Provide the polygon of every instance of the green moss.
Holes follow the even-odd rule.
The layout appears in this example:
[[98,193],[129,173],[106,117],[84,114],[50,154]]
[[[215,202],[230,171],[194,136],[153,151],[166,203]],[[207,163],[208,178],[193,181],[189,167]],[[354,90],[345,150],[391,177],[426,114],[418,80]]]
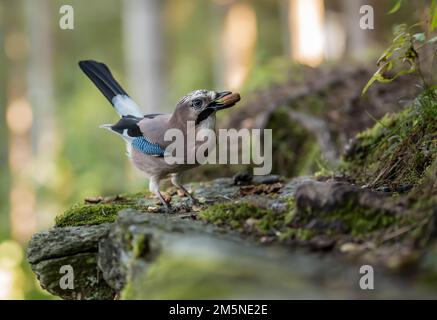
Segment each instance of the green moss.
[[317,178],[328,177],[332,177],[336,174],[335,173],[333,170],[333,166],[323,159],[318,160],[320,161],[316,161],[317,167],[318,165],[318,170],[314,173],[314,177]]
[[200,252],[200,254],[194,250],[180,254],[174,251],[161,253],[147,269],[133,268],[126,285],[121,293],[121,299],[129,300],[152,299],[223,299],[265,297],[278,298],[296,290],[296,286],[301,285],[301,278],[294,275],[286,264],[273,265],[269,260],[259,259],[259,255],[252,257],[239,250],[239,256],[235,256],[236,252],[229,252],[233,247],[222,248],[228,252],[221,252],[220,247],[212,247],[211,252]]
[[[321,234],[337,234],[340,232],[333,227],[338,225],[339,222],[349,230],[348,232],[353,235],[359,235],[391,225],[394,221],[394,217],[389,217],[383,214],[372,213],[364,210],[357,212],[357,209],[349,209],[345,208],[328,213],[305,211],[298,213],[295,209],[294,199],[290,198],[287,201],[287,209],[280,212],[276,212],[269,209],[264,209],[249,203],[233,203],[217,204],[210,207],[198,214],[200,218],[214,224],[257,236],[258,237],[269,236],[278,241],[285,241],[291,239],[297,239],[303,241],[311,240],[313,236]],[[325,227],[320,230],[306,227],[312,219],[316,219]]]
[[284,241],[290,239],[297,239],[303,241],[307,241],[311,239],[315,234],[316,233],[312,230],[303,228],[286,228],[285,231],[281,232],[279,236],[279,241]]
[[315,173],[317,166],[318,161],[322,158],[319,144],[315,140],[311,141],[304,146],[306,148],[302,152],[302,157],[300,157],[297,168],[297,176],[305,175]]
[[317,221],[318,228],[314,230],[319,234],[331,235],[346,234],[356,237],[366,236],[375,231],[381,230],[395,225],[400,220],[391,213],[380,210],[358,206],[353,199],[352,199],[333,210],[316,210],[313,212],[311,208],[304,209],[299,211],[299,216],[296,216],[297,225],[304,228],[310,221]]
[[[345,207],[334,211],[328,214],[323,220],[330,224],[338,224],[338,222],[343,223],[345,230],[348,230],[351,235],[355,237],[370,235],[369,233],[389,227],[394,225],[396,221],[396,217],[377,210],[368,209],[360,207],[350,208]],[[337,231],[331,229],[333,232]]]
[[319,145],[315,136],[300,124],[291,120],[288,115],[288,108],[283,107],[272,114],[267,127],[272,129],[273,138],[272,153],[274,154],[272,166],[272,171],[285,176],[294,176],[310,174],[315,172],[317,168],[317,162],[320,158],[321,153]]
[[128,208],[145,209],[137,205],[121,204],[76,204],[62,214],[56,217],[55,222],[56,227],[78,226],[83,225],[93,225],[112,222],[116,219],[119,211]]
[[122,199],[117,201],[131,202],[136,201],[137,201],[153,194],[148,190],[144,190],[134,193],[125,193],[120,195],[120,199]]
[[216,204],[209,207],[205,211],[200,212],[199,216],[200,218],[217,225],[225,226],[229,226],[235,229],[242,228],[245,223],[247,219],[252,218],[257,219],[264,218],[272,214],[272,210],[262,209],[252,204],[246,203],[226,203],[222,204]]
[[76,204],[55,218],[55,225],[58,227],[90,225],[113,222],[117,217],[119,211],[123,209],[132,208],[143,212],[147,206],[154,204],[154,199],[146,197],[151,194],[148,190],[135,193],[129,193],[97,199],[98,203],[88,204]]
[[233,292],[231,283],[235,283],[230,278],[228,283],[222,280],[233,276],[229,271],[229,265],[224,265],[222,261],[217,261],[214,259],[207,259],[193,258],[187,259],[183,257],[162,254],[151,266],[147,272],[129,280],[121,295],[121,299],[203,299],[224,296]]
[[[261,208],[253,204],[244,202],[238,203],[225,203],[212,205],[203,211],[199,213],[199,217],[204,220],[217,225],[227,227],[241,231],[247,231],[253,233],[258,236],[262,236],[275,233],[276,231],[283,230],[292,221],[294,213],[293,209],[294,205],[293,201],[288,199],[287,209],[282,212],[276,212],[270,209]],[[251,226],[247,226],[251,220]]]
[[131,243],[132,245],[132,251],[133,255],[135,258],[139,258],[144,256],[149,252],[149,248],[148,243],[149,245],[149,240],[146,234],[135,234],[135,235]]
[[429,166],[436,157],[437,147],[436,135],[437,131],[437,100],[434,93],[425,92],[414,101],[408,108],[397,114],[388,114],[380,120],[371,128],[357,135],[355,140],[345,157],[341,167],[346,174],[358,183],[367,184],[371,187],[376,188],[380,186],[389,186],[395,189],[403,185],[409,184],[417,186]]

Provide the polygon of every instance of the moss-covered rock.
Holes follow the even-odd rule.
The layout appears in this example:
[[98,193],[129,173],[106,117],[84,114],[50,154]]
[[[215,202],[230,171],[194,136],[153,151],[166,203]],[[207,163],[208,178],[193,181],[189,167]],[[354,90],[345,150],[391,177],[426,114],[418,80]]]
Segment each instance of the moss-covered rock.
[[[27,251],[27,259],[36,275],[42,287],[51,293],[65,299],[113,299],[116,293],[105,281],[97,265],[98,249],[98,244],[101,239],[105,237],[109,230],[109,224],[103,224],[94,226],[78,227],[54,228],[48,231],[35,234],[30,241]],[[66,266],[71,266],[72,272],[73,288],[62,288],[60,284],[62,276],[66,273],[61,273],[61,268]]]
[[396,217],[401,213],[404,208],[397,203],[390,195],[375,192],[357,187],[348,183],[336,182],[310,182],[301,186],[297,191],[295,196],[296,200],[296,213],[294,222],[300,225],[307,225],[314,229],[327,234],[349,234],[353,236],[364,236],[376,230],[389,227],[394,226],[397,221]]
[[112,222],[116,219],[119,211],[133,206],[129,205],[107,204],[84,204],[82,205],[75,205],[73,206],[62,214],[56,217],[55,221],[55,225],[58,227],[74,226],[87,225],[93,225]]
[[272,166],[272,171],[285,176],[295,176],[311,174],[317,170],[317,162],[321,157],[321,153],[320,146],[314,133],[304,127],[301,123],[291,120],[287,112],[286,108],[282,108],[273,113],[266,127],[272,129],[273,138],[272,154],[274,154]]
[[406,188],[417,186],[429,167],[436,157],[437,147],[437,98],[433,92],[425,92],[414,101],[411,105],[401,112],[396,114],[388,114],[380,120],[371,128],[357,135],[346,151],[342,169],[348,177],[359,183],[365,184],[369,187],[374,188],[384,187],[390,190],[402,192]]
[[280,210],[274,210],[270,208],[264,208],[252,203],[243,201],[238,203],[230,203],[216,204],[209,207],[199,213],[199,217],[203,220],[219,226],[230,228],[242,232],[255,235],[259,237],[278,234],[287,228],[293,217],[293,201],[283,202],[286,205]]
[[[369,114],[376,118],[380,118],[388,112],[397,112],[403,108],[397,101],[420,94],[420,90],[415,84],[416,79],[407,76],[399,79],[395,83],[387,84],[383,87],[375,86],[363,97],[361,91],[367,80],[373,73],[372,69],[361,66],[335,65],[326,65],[320,68],[312,68],[297,66],[289,68],[286,63],[281,68],[274,71],[273,75],[278,81],[267,81],[268,86],[255,86],[258,90],[246,94],[242,105],[232,111],[232,117],[229,117],[229,126],[235,128],[265,128],[273,130],[275,155],[274,160],[273,173],[280,173],[287,176],[294,176],[302,174],[313,174],[318,168],[317,163],[321,157],[331,165],[336,164],[346,143],[359,132],[371,126],[373,121]],[[297,113],[313,119],[313,125],[309,127],[301,117],[292,117],[289,113]],[[266,68],[265,79],[272,79],[268,75],[275,69]]]
[[[170,220],[168,217],[156,215],[149,217],[124,211],[113,226],[113,231],[118,229],[126,233],[146,235],[146,247],[159,249],[153,254],[153,250],[136,259],[125,259],[131,256],[131,251],[126,252],[127,247],[121,245],[122,251],[120,255],[116,254],[111,258],[127,264],[127,281],[120,294],[120,299],[242,299],[322,297],[326,298],[345,297],[365,297],[368,292],[360,290],[356,283],[358,266],[351,266],[327,257],[310,256],[298,251],[283,250],[283,248],[254,246],[247,242],[242,242],[219,229],[196,222]],[[380,297],[404,296],[406,291],[388,289],[385,282],[380,281],[379,289],[376,294]],[[120,238],[112,235],[107,239],[119,248]],[[331,291],[332,284],[339,290]],[[114,251],[110,250],[105,253],[109,256]],[[109,248],[104,247],[101,254]]]
[[261,241],[293,243],[324,249],[331,247],[337,242],[370,240],[382,233],[400,228],[411,220],[400,218],[403,207],[398,205],[390,196],[362,189],[346,183],[336,183],[308,181],[298,187],[293,197],[282,197],[272,200],[265,197],[263,201],[258,198],[248,197],[237,202],[231,202],[216,204],[208,207],[199,213],[198,218],[221,227],[237,231],[244,235],[254,236]]
[[74,205],[55,218],[55,226],[60,227],[90,225],[94,225],[113,222],[117,217],[119,211],[128,208],[133,208],[145,212],[148,206],[155,205],[156,201],[150,193],[147,191],[129,194],[118,195],[114,197],[98,197],[85,199],[83,204],[78,203]]

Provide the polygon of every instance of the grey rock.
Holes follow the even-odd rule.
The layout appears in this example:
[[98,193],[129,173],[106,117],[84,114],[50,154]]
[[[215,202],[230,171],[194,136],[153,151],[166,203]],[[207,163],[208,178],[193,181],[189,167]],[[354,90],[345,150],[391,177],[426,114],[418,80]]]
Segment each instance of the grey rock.
[[[63,257],[44,260],[32,265],[32,269],[35,273],[42,287],[52,294],[60,297],[64,299],[87,300],[104,300],[113,299],[116,293],[113,289],[109,287],[103,279],[100,271],[97,267],[97,252],[92,253],[80,253],[72,255],[67,255]],[[60,284],[61,277],[65,274],[60,273],[61,266],[69,265],[73,268],[74,280],[74,289],[61,289]]]
[[[141,213],[132,209],[121,211],[115,223],[92,226],[57,228],[36,234],[28,245],[27,257],[42,286],[51,293],[65,299],[161,299],[304,298],[416,298],[429,296],[429,292],[416,287],[411,291],[411,284],[388,277],[379,269],[374,271],[378,276],[378,289],[373,292],[363,292],[357,285],[360,276],[358,272],[360,264],[342,261],[333,255],[323,257],[298,250],[275,246],[263,246],[240,235],[196,220],[196,213],[176,214],[163,214]],[[382,194],[350,185],[333,182],[319,182],[307,177],[302,177],[286,181],[276,197],[257,195],[239,196],[239,186],[233,185],[233,179],[220,179],[213,182],[196,185],[196,195],[211,202],[230,201],[248,201],[281,213],[285,210],[288,198],[294,196],[299,206],[312,206],[321,212],[353,198],[358,204],[372,202],[373,207],[396,211],[389,199]],[[60,269],[64,265],[72,265],[75,277],[73,290],[64,290],[59,287]],[[322,236],[314,237],[309,247],[318,250],[330,250],[334,244],[331,238]],[[307,221],[311,228],[318,228],[319,220]]]
[[102,224],[90,226],[88,228],[76,227],[54,228],[48,231],[37,233],[30,240],[27,251],[27,260],[32,264],[45,260],[86,252],[97,252],[98,241],[105,236],[109,230],[109,224]]
[[302,177],[297,177],[292,179],[286,183],[284,185],[279,192],[280,199],[281,198],[294,197],[296,190],[303,184],[315,181],[317,181],[312,178],[308,176],[300,176]]
[[[35,234],[30,241],[27,251],[27,259],[40,282],[41,286],[51,293],[65,299],[112,299],[115,295],[115,291],[110,288],[103,279],[97,265],[97,260],[98,242],[107,235],[110,225],[107,224],[93,226],[54,228],[48,231]],[[61,277],[65,274],[60,273],[60,268],[65,265],[69,265],[73,268],[74,282],[74,289],[62,289],[60,286]]]
[[296,208],[304,210],[310,208],[314,211],[324,212],[338,209],[348,205],[352,205],[362,207],[368,209],[373,209],[380,210],[393,215],[399,213],[404,209],[402,204],[394,201],[386,194],[365,189],[348,183],[340,182],[329,182],[307,181],[299,186],[295,191]]
[[261,176],[254,176],[253,178],[253,182],[256,184],[273,184],[281,181],[281,179],[279,175],[263,175]]

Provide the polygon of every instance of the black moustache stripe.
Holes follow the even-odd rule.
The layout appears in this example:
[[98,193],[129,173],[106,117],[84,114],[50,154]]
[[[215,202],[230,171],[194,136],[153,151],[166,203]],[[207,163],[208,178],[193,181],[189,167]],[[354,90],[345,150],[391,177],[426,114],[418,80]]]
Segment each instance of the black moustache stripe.
[[215,110],[211,108],[206,108],[208,109],[203,110],[198,116],[195,122],[195,125],[197,125],[201,122],[209,117]]

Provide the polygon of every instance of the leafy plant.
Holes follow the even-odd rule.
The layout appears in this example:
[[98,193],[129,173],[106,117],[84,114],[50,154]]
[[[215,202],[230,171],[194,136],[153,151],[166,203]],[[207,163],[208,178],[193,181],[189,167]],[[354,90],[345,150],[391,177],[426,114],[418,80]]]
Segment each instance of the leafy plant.
[[[428,37],[425,32],[413,33],[413,29],[416,28],[419,24],[408,26],[405,24],[397,25],[394,29],[394,38],[391,44],[383,53],[377,62],[378,69],[373,75],[363,89],[361,94],[365,94],[375,81],[382,83],[388,83],[393,81],[400,76],[415,73],[419,75],[425,88],[429,88],[421,69],[418,51],[425,46],[432,46],[437,42],[437,36],[431,37],[429,36],[437,27],[437,0],[432,0],[431,5],[429,10],[430,18],[428,30]],[[392,14],[396,12],[401,8],[402,0],[397,0],[388,14]],[[434,56],[436,52],[435,48],[433,47]]]
[[[431,8],[430,9],[430,13],[431,19],[430,24],[429,31],[432,32],[437,28],[437,0],[432,0]],[[435,36],[434,39],[436,38]]]
[[400,9],[402,4],[402,0],[396,0],[395,3],[391,9],[388,13],[388,14],[392,14],[396,12]]
[[[363,94],[367,91],[372,84],[376,81],[383,83],[391,82],[400,76],[413,73],[418,70],[418,55],[414,47],[415,37],[411,34],[410,29],[405,24],[395,27],[395,38],[394,38],[391,45],[385,50],[377,62],[378,69],[367,83],[363,90]],[[395,69],[400,69],[392,75],[388,74]]]

